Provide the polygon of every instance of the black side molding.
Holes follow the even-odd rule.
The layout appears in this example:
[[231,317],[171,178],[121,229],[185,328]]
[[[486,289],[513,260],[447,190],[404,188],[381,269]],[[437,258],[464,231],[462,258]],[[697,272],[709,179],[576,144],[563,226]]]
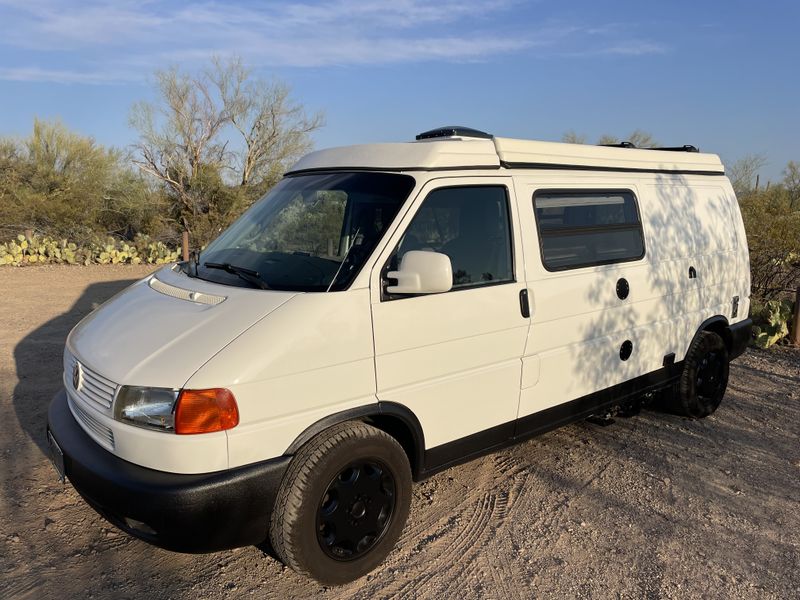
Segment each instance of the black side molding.
[[425,470],[422,474],[422,479],[452,466],[468,461],[488,453],[547,432],[567,424],[582,420],[613,406],[635,398],[646,393],[669,387],[678,380],[683,368],[683,361],[586,396],[525,416],[515,421],[510,421],[460,439],[425,450]]

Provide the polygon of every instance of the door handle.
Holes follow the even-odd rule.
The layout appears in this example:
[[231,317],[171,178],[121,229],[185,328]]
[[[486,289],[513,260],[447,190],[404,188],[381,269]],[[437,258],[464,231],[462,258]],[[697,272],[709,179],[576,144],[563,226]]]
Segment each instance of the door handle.
[[523,317],[526,318],[530,318],[530,313],[529,294],[527,288],[523,288],[519,293],[520,310]]

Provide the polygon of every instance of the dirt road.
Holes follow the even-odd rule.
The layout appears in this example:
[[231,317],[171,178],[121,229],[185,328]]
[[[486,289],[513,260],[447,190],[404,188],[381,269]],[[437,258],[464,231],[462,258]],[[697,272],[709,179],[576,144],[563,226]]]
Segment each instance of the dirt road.
[[367,577],[346,587],[325,589],[290,572],[255,547],[201,556],[172,554],[128,537],[97,517],[70,486],[59,484],[43,450],[46,407],[60,385],[62,344],[70,328],[94,306],[149,270],[137,267],[40,267],[0,269],[3,304],[0,322],[0,598],[330,598],[602,598],[800,598],[800,351],[786,349],[746,354],[733,365],[728,393],[718,413],[703,422],[648,412],[604,428],[584,423],[573,425],[437,475],[415,487],[410,519],[399,545],[386,564]]

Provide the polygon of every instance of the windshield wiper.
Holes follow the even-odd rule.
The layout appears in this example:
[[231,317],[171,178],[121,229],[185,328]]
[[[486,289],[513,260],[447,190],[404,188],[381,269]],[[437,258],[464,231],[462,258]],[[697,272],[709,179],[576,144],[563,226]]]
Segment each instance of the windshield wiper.
[[223,263],[205,262],[202,266],[212,269],[219,269],[238,276],[242,279],[262,289],[267,290],[271,289],[267,282],[263,279],[257,271],[234,265],[230,263]]

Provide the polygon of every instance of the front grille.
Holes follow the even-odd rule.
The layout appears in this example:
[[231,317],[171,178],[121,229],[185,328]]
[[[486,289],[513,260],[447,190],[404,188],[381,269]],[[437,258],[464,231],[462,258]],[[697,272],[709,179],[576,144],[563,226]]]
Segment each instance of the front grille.
[[114,450],[114,438],[113,431],[108,427],[101,423],[99,419],[92,415],[92,410],[84,408],[68,394],[68,403],[76,419],[91,436],[101,445],[110,450]]
[[[70,355],[70,360],[65,361],[65,382],[79,397],[89,403],[107,411],[111,409],[117,386],[114,382],[100,375],[79,362],[75,357]],[[74,373],[76,366],[79,370],[78,383],[76,388]]]

